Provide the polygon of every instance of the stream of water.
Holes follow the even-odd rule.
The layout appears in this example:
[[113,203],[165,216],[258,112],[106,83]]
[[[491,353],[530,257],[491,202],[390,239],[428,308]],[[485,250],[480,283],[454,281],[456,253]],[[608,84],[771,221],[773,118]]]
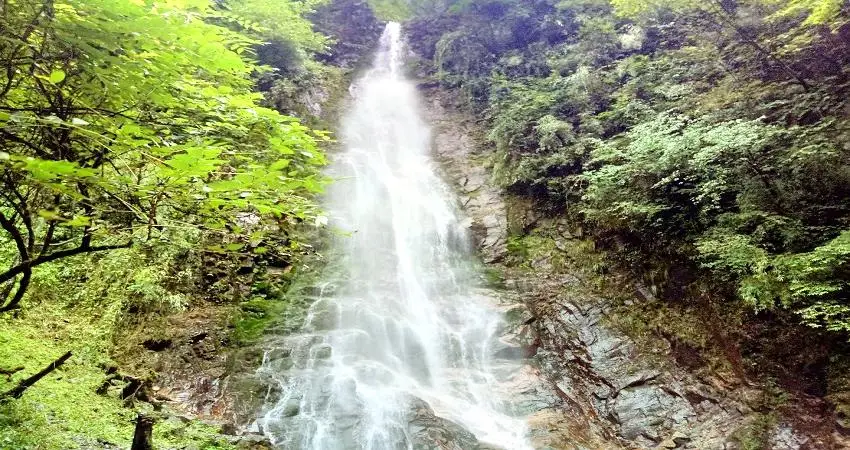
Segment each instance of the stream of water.
[[344,151],[336,157],[330,174],[339,179],[329,191],[325,205],[331,216],[331,225],[347,232],[336,240],[345,272],[328,280],[301,333],[287,337],[288,347],[281,358],[268,358],[267,370],[279,383],[278,399],[260,422],[264,432],[282,449],[340,450],[351,449],[386,450],[413,449],[417,446],[410,427],[411,404],[425,400],[437,416],[461,425],[482,441],[510,450],[530,449],[525,421],[510,415],[510,404],[497,394],[498,375],[492,357],[503,320],[492,299],[482,292],[463,218],[455,206],[454,192],[439,178],[431,153],[429,130],[421,115],[416,87],[402,73],[407,52],[399,24],[390,23],[384,32],[372,67],[352,85],[353,102],[344,118],[341,135]]

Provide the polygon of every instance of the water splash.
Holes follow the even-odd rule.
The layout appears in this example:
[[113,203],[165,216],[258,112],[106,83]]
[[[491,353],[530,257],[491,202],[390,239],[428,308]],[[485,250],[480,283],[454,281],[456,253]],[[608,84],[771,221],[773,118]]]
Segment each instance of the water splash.
[[504,413],[509,407],[494,395],[497,378],[493,373],[491,356],[503,318],[493,308],[493,300],[476,288],[477,277],[470,262],[470,244],[453,201],[453,193],[436,174],[435,164],[430,158],[430,133],[420,114],[416,89],[402,74],[406,51],[399,24],[388,24],[372,68],[350,88],[356,101],[344,119],[342,137],[346,151],[337,158],[331,171],[342,179],[328,192],[327,205],[334,225],[351,233],[337,242],[344,255],[345,274],[339,279],[330,279],[312,308],[302,334],[289,337],[285,348],[270,352],[262,370],[274,377],[280,386],[279,398],[260,423],[279,448],[323,450],[365,449],[372,450],[412,449],[414,444],[409,427],[411,405],[416,398],[426,401],[439,416],[457,423],[474,433],[480,441],[494,443],[510,450],[527,449],[525,422]]

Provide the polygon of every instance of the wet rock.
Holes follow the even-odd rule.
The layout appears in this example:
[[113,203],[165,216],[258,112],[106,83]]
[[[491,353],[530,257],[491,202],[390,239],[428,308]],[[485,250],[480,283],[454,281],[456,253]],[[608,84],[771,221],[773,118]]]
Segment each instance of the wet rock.
[[613,410],[621,427],[620,432],[623,437],[630,440],[635,439],[639,436],[645,436],[654,440],[658,440],[659,430],[664,425],[671,426],[685,422],[690,417],[695,416],[689,404],[683,399],[669,395],[661,389],[655,386],[643,386],[622,390],[614,401]]
[[[538,370],[530,366],[525,366],[517,370],[515,364],[509,361],[504,369],[512,374],[507,381],[496,388],[501,398],[510,399],[509,411],[518,416],[528,416],[561,404],[560,400],[546,380],[542,379]],[[498,373],[502,369],[498,365],[494,367],[494,373]]]
[[678,447],[677,443],[671,439],[666,439],[660,443],[658,447],[668,449],[673,449]]
[[226,435],[234,436],[238,434],[238,429],[237,425],[232,422],[226,422],[221,425],[220,429],[220,433]]
[[474,135],[474,124],[466,120],[461,116],[448,111],[439,101],[432,101],[427,105],[426,113],[433,130],[434,148],[447,169],[447,178],[453,181],[462,198],[461,203],[470,220],[469,223],[475,243],[485,262],[496,262],[502,260],[507,252],[507,235],[508,225],[506,208],[500,189],[490,182],[490,173],[484,162],[493,149],[483,149],[470,137]]
[[688,442],[692,439],[687,435],[681,432],[678,431],[673,434],[671,439],[679,446],[683,445]]
[[498,359],[517,360],[521,360],[534,355],[532,348],[521,346],[505,345],[493,352],[493,357]]
[[304,325],[304,330],[319,331],[330,330],[336,327],[338,313],[334,308],[334,306],[323,300],[319,300],[313,304]]
[[410,415],[408,430],[413,450],[477,450],[481,448],[477,439],[473,434],[461,426],[449,420],[437,416],[429,405],[421,399],[411,398]]
[[480,443],[478,449],[479,450],[510,450],[505,448],[500,446],[488,443]]
[[228,441],[239,450],[272,450],[274,447],[267,436],[260,434],[247,434],[239,436],[234,436]]
[[508,307],[505,313],[505,319],[511,324],[520,325],[518,324],[527,325],[534,317],[528,306],[521,304],[513,304]]
[[[596,416],[609,421],[617,435],[628,441],[631,446],[644,449],[671,448],[722,448],[730,432],[740,424],[741,417],[732,401],[726,399],[723,408],[715,389],[696,380],[659,359],[649,359],[642,355],[635,343],[623,334],[605,325],[602,320],[607,311],[605,303],[597,300],[588,300],[580,304],[558,296],[554,312],[538,317],[534,327],[541,339],[541,348],[538,354],[542,371],[557,375],[555,383],[564,396],[576,404],[594,411]],[[688,434],[674,432],[680,430],[688,430]]]
[[329,359],[332,354],[332,350],[331,346],[326,344],[321,345],[316,347],[312,350],[313,356],[316,359]]
[[[612,313],[608,300],[590,297],[580,274],[560,273],[555,259],[543,256],[531,262],[533,271],[505,272],[503,286],[529,307],[504,308],[509,323],[500,332],[502,342],[490,354],[496,358],[497,369],[510,374],[511,365],[521,361],[523,350],[533,345],[537,367],[526,369],[497,389],[504,389],[517,415],[528,415],[533,445],[535,449],[626,448],[650,449],[663,448],[730,449],[738,448],[728,438],[752,409],[727,393],[730,388],[699,379],[679,366],[660,349],[644,349],[623,332],[608,325],[604,319]],[[433,128],[434,148],[444,167],[446,178],[454,184],[462,199],[463,210],[469,217],[468,226],[484,261],[490,263],[502,261],[507,254],[508,212],[513,233],[543,227],[557,231],[553,246],[562,252],[573,253],[576,240],[567,224],[545,217],[528,205],[506,204],[499,188],[492,184],[486,162],[494,150],[474,141],[476,126],[454,110],[450,96],[442,97],[438,88],[422,85],[428,99],[424,109]],[[486,445],[464,442],[464,434],[449,425],[434,423],[426,405],[422,408],[437,433],[419,448],[430,449],[441,439],[447,440],[446,448],[486,448]],[[778,428],[771,436],[773,448],[801,448],[798,434]],[[653,289],[639,286],[632,301],[640,302],[656,298]],[[425,426],[413,430],[428,438]]]
[[776,450],[796,450],[804,448],[808,441],[806,437],[799,434],[791,427],[786,424],[781,424],[776,426],[771,435],[770,438],[769,448]]

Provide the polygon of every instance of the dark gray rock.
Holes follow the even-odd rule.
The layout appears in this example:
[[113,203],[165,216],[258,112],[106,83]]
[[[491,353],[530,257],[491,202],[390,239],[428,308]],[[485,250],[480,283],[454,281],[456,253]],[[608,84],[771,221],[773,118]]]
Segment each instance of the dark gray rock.
[[436,99],[427,105],[426,112],[429,122],[433,128],[433,146],[445,169],[447,177],[456,186],[461,199],[460,204],[471,219],[468,223],[476,245],[485,261],[490,263],[502,260],[507,254],[507,237],[508,225],[506,208],[499,188],[490,182],[490,173],[484,162],[490,155],[471,137],[475,135],[473,124],[450,112]]
[[479,442],[473,434],[461,426],[449,420],[437,416],[429,405],[421,399],[412,398],[410,402],[410,417],[408,430],[413,450],[480,450]]
[[695,415],[687,401],[681,398],[670,395],[657,386],[640,386],[621,390],[610,406],[620,426],[620,433],[625,439],[634,440],[640,435],[656,441],[660,440],[660,430],[684,424]]
[[271,450],[274,448],[270,440],[265,436],[261,434],[247,434],[233,437],[230,442],[239,450]]

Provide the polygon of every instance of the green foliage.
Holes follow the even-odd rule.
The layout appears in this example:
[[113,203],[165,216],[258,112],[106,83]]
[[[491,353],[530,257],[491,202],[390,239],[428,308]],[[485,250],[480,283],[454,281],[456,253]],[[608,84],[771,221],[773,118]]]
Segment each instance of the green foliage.
[[[0,405],[0,449],[49,449],[61,450],[88,445],[97,446],[99,441],[128,445],[132,432],[132,411],[123,407],[119,399],[99,395],[95,392],[104,378],[104,368],[110,364],[107,354],[113,323],[110,314],[72,315],[63,306],[47,309],[19,320],[5,318],[0,321],[0,363],[4,369],[23,367],[11,380],[0,379],[0,391],[6,391],[16,382],[46,366],[66,351],[71,350],[75,353],[66,364],[27,390],[21,399]],[[57,273],[44,274],[40,288],[32,289],[36,301],[50,301],[49,296],[56,295],[60,285]]]
[[[591,231],[601,245],[614,250],[624,265],[657,282],[693,284],[676,288],[691,293],[703,290],[699,282],[677,280],[675,273],[693,272],[701,282],[718,284],[718,295],[732,294],[749,310],[793,312],[803,324],[841,333],[849,329],[847,229],[850,222],[850,168],[848,164],[847,125],[842,86],[834,82],[850,65],[835,30],[844,24],[840,1],[757,0],[737,3],[679,1],[669,2],[572,0],[539,2],[491,1],[462,2],[438,18],[421,19],[423,24],[444,27],[437,40],[413,23],[413,38],[433,43],[435,72],[444,86],[458,90],[471,108],[485,112],[489,129],[488,137],[498,150],[493,162],[495,180],[514,193],[529,196],[551,214],[566,214]],[[533,259],[523,236],[516,236],[508,245],[514,259]]]
[[533,267],[536,264],[545,264],[546,266],[559,269],[565,267],[567,256],[563,250],[559,248],[556,239],[543,233],[532,233],[525,236],[510,236],[507,243],[507,248],[509,255],[508,262],[513,265],[528,269]]
[[266,329],[282,316],[283,312],[289,310],[289,305],[286,304],[283,299],[269,300],[262,298],[256,297],[240,304],[240,310],[234,322],[234,330],[233,337],[239,345],[243,345],[257,341],[263,334]]
[[782,2],[784,8],[780,12],[781,15],[793,15],[801,12],[807,15],[804,25],[820,25],[828,23],[836,19],[840,13],[843,6],[844,2],[840,0],[792,0],[788,2]]
[[[79,315],[53,324],[64,323],[70,333],[58,339],[45,339],[44,335],[51,332],[46,321],[36,325],[0,324],[0,342],[4,346],[0,358],[4,368],[20,366],[28,368],[14,377],[15,381],[46,365],[70,347],[76,354],[62,367],[29,389],[21,399],[0,404],[0,450],[64,450],[82,448],[103,448],[108,445],[128,448],[133,432],[133,420],[137,411],[127,408],[118,398],[95,393],[105,378],[104,367],[110,364],[95,347],[108,345],[101,337],[85,331],[94,324],[84,320],[92,317],[99,328],[104,324],[95,317]],[[191,445],[208,450],[228,450],[234,447],[223,439],[215,428],[195,421],[186,424],[181,421],[165,420],[155,426],[153,439],[158,448],[184,448]],[[5,390],[12,384],[0,379],[0,389]],[[40,316],[29,319],[49,320],[51,318]]]
[[232,0],[224,3],[225,9],[219,12],[221,18],[237,25],[244,32],[251,35],[256,35],[267,41],[281,40],[290,43],[300,50],[320,52],[326,49],[327,38],[315,32],[310,22],[304,19],[308,15],[314,12],[317,7],[326,4],[328,0],[278,1],[271,2],[259,0]]
[[779,306],[796,309],[808,325],[815,327],[825,327],[831,331],[850,331],[850,308],[845,303],[848,296],[848,271],[850,267],[850,231],[845,231],[834,239],[808,252],[773,255],[752,243],[750,237],[741,235],[721,235],[701,241],[699,245],[700,252],[706,260],[706,267],[737,275],[741,280],[739,291],[741,298],[757,309],[769,309]]
[[[0,410],[0,449],[45,449],[100,448],[108,444],[127,447],[134,431],[132,420],[138,411],[149,411],[151,406],[140,401],[128,406],[113,390],[102,396],[98,390],[117,361],[132,360],[132,365],[122,364],[118,371],[145,378],[158,358],[138,345],[145,340],[169,336],[172,328],[186,325],[168,321],[171,314],[191,309],[204,311],[217,310],[224,324],[232,308],[217,298],[210,298],[214,293],[204,285],[202,276],[213,270],[203,254],[199,231],[170,230],[158,238],[132,248],[91,255],[81,255],[39,267],[35,272],[26,303],[15,317],[4,317],[0,322],[0,368],[25,367],[9,381],[0,378],[0,391],[5,391],[14,383],[40,369],[69,349],[74,356],[61,368],[26,391],[21,399],[3,404]],[[184,448],[193,445],[203,449],[232,449],[216,428],[197,422],[171,418],[166,410],[164,416],[154,429],[154,443],[161,448]],[[292,310],[275,310],[273,314],[286,317],[298,314],[300,305]],[[278,291],[258,283],[254,290],[275,295]],[[296,302],[278,302],[288,308]],[[233,331],[235,345],[240,330]],[[12,253],[0,246],[0,251]]]
[[[136,412],[152,408],[142,401],[129,405],[112,393],[99,393],[118,349],[134,354],[133,367],[119,368],[144,378],[152,369],[139,342],[125,342],[145,332],[152,337],[166,329],[164,317],[192,308],[209,309],[213,321],[231,310],[223,301],[240,299],[236,272],[248,259],[286,265],[306,252],[294,231],[303,224],[321,226],[326,222],[313,199],[327,181],[319,173],[326,161],[321,148],[328,136],[266,106],[263,95],[255,91],[258,79],[312,69],[311,54],[325,49],[327,42],[304,17],[321,1],[179,0],[165,2],[111,0],[11,1],[0,4],[0,192],[0,256],[6,265],[0,272],[0,311],[17,309],[14,317],[0,316],[0,369],[24,367],[9,380],[0,379],[0,392],[70,349],[74,355],[65,365],[29,388],[21,399],[3,404],[0,410],[0,449],[60,449],[129,446]],[[232,449],[212,426],[168,420],[155,427],[155,443],[164,448]],[[288,54],[272,68],[257,63],[273,47]]]
[[761,450],[767,448],[770,444],[770,433],[777,424],[778,418],[774,412],[769,414],[761,414],[734,432],[732,438],[739,443],[742,450]]
[[[816,171],[828,171],[828,165],[815,165],[810,170],[785,172],[787,161],[799,158],[799,153],[814,150],[809,146],[795,147],[791,136],[779,128],[765,125],[759,121],[708,123],[662,114],[653,120],[634,127],[616,146],[596,149],[590,164],[600,168],[585,172],[584,214],[598,229],[637,234],[650,239],[663,239],[676,245],[696,239],[697,258],[702,260],[704,267],[740,285],[738,291],[741,298],[757,310],[781,307],[798,309],[806,323],[835,331],[847,329],[847,311],[841,303],[846,299],[846,265],[849,258],[846,232],[809,252],[802,252],[814,229],[806,229],[809,218],[793,205],[781,202],[794,202],[794,190]],[[813,155],[830,151],[821,147]],[[766,174],[782,174],[780,179]]]
[[369,0],[369,4],[377,17],[383,20],[401,21],[410,17],[411,13],[411,5],[409,0]]
[[627,134],[624,146],[604,146],[593,152],[591,164],[602,166],[585,174],[588,187],[584,197],[587,205],[584,210],[587,217],[605,227],[610,225],[636,230],[646,227],[667,230],[680,227],[684,223],[698,223],[709,221],[717,214],[729,208],[723,201],[751,189],[760,189],[760,186],[745,186],[740,184],[750,172],[752,166],[761,163],[761,158],[779,137],[780,131],[756,122],[739,121],[716,124],[693,122],[686,117],[661,114],[651,121],[639,125]]
[[630,0],[611,0],[612,5],[618,14],[627,17],[634,17],[643,14],[661,9],[667,9],[676,11],[680,11],[701,8],[709,8],[710,4],[706,2],[700,2],[693,0],[678,0],[670,2],[653,0],[654,1]]
[[200,450],[235,450],[238,448],[224,438],[217,427],[197,421],[192,421],[187,424],[181,420],[171,419],[162,421],[155,425],[152,439],[157,448],[196,448]]
[[[255,36],[287,40],[302,51],[323,49],[324,41],[300,15],[310,11],[316,2],[279,1],[273,4],[243,0],[228,3],[229,10],[217,9],[213,2],[188,0],[151,4],[143,1],[72,1],[7,5],[2,25],[8,45],[0,53],[0,62],[7,68],[0,77],[0,109],[3,113],[3,158],[0,163],[8,194],[0,201],[0,212],[15,215],[3,228],[19,244],[18,271],[28,278],[27,260],[61,254],[62,249],[85,253],[104,246],[152,239],[164,230],[190,228],[213,234],[227,234],[237,243],[224,248],[235,251],[266,236],[280,236],[284,245],[291,246],[280,232],[302,221],[315,222],[320,213],[311,198],[325,183],[318,170],[326,161],[318,145],[327,137],[300,124],[298,120],[260,106],[261,95],[252,91],[252,76],[264,70],[250,59],[251,48],[261,43]],[[27,286],[22,278],[19,292]]]

